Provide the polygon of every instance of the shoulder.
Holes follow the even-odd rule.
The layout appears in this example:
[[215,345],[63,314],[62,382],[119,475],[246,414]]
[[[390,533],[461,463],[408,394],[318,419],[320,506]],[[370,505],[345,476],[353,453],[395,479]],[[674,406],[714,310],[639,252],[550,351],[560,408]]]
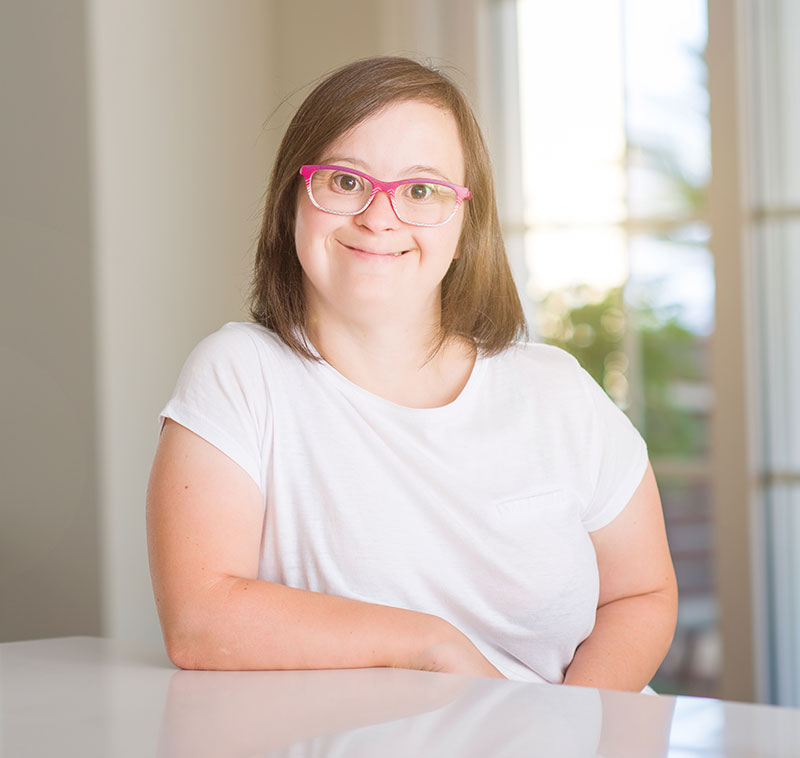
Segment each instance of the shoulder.
[[161,418],[170,418],[219,449],[244,469],[263,490],[263,456],[270,429],[273,382],[265,381],[269,370],[266,364],[270,350],[275,349],[277,340],[266,330],[256,324],[230,323],[200,341],[191,352],[180,373],[171,398],[160,414]]
[[246,322],[230,322],[200,341],[190,353],[184,364],[178,380],[178,387],[189,385],[196,387],[202,385],[227,387],[230,392],[238,387],[242,391],[247,391],[255,386],[263,388],[272,383],[270,379],[284,372],[282,367],[288,363],[304,360],[290,349],[273,333],[259,324]]
[[529,387],[546,388],[554,390],[577,389],[584,384],[588,376],[575,357],[561,348],[540,343],[520,342],[511,344],[506,350],[490,359],[496,374]]
[[515,342],[499,355],[510,360],[537,366],[569,371],[580,367],[574,356],[561,348],[543,343],[531,342]]
[[271,359],[285,359],[294,354],[274,333],[259,324],[250,322],[229,322],[199,342],[190,355],[190,361],[245,367],[261,364]]
[[537,414],[559,420],[559,423],[568,424],[570,419],[585,427],[588,419],[596,419],[600,416],[624,415],[597,382],[581,365],[575,357],[561,348],[539,343],[515,343],[502,353],[489,360],[491,378],[488,390],[536,408]]
[[198,344],[197,349],[212,353],[236,353],[247,348],[251,351],[266,349],[277,349],[283,344],[275,334],[259,324],[251,322],[228,322],[219,329],[206,337]]
[[[268,410],[273,394],[285,385],[279,361],[293,355],[296,360],[301,360],[270,331],[255,323],[231,322],[201,340],[190,353],[181,370],[171,398],[161,416],[168,415],[194,431],[201,427],[205,431],[211,424],[217,431],[229,428],[232,418],[253,418],[255,428],[263,429],[269,414]],[[211,433],[200,433],[208,439]],[[228,436],[240,436],[240,431]]]

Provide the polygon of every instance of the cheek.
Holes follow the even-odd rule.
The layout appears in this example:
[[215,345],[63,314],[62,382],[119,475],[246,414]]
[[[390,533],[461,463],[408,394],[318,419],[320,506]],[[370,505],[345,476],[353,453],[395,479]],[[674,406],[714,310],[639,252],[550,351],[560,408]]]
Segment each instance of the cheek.
[[454,258],[458,258],[460,255],[459,245],[465,225],[465,207],[462,205],[455,217],[442,228],[443,233],[445,233],[447,238],[447,243],[454,252]]
[[299,260],[304,267],[313,260],[316,252],[324,249],[326,240],[331,231],[331,224],[326,222],[326,214],[321,213],[312,207],[308,208],[306,203],[301,202],[297,210],[294,233],[296,250]]
[[422,260],[428,272],[430,278],[440,283],[450,268],[454,259],[458,257],[459,228],[448,229],[445,233],[444,229],[432,230],[438,232],[438,234],[425,235],[425,239],[418,239],[422,253]]
[[438,241],[438,245],[443,251],[446,250],[450,258],[455,258],[459,257],[459,242],[461,237],[462,223],[457,223],[455,219],[449,224],[440,229],[440,235]]

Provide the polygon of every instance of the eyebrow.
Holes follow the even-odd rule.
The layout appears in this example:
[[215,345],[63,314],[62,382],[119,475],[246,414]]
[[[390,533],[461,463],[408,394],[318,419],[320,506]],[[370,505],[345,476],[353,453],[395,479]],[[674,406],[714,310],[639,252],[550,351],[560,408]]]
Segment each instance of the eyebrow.
[[[435,167],[418,164],[407,168],[400,174],[408,177],[406,178],[424,178],[416,176],[419,174],[433,174],[447,182],[452,183],[454,182]],[[342,162],[350,164],[368,174],[369,167],[365,162],[350,156],[345,156],[335,155],[324,159],[321,164],[334,165],[340,165]]]

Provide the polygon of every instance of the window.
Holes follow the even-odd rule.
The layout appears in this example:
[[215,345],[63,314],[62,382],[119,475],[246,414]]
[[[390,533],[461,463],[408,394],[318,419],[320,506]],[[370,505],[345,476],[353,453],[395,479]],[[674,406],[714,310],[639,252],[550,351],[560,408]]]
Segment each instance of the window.
[[495,125],[500,183],[501,208],[510,255],[534,334],[573,353],[644,434],[660,487],[681,596],[677,637],[654,685],[662,692],[714,694],[718,683],[720,648],[713,581],[710,502],[709,421],[712,399],[707,348],[714,328],[715,284],[706,201],[710,169],[710,138],[705,59],[707,28],[705,0],[677,0],[673,2],[608,0],[518,0],[494,3],[494,34],[503,40],[497,75],[506,83],[501,122]]
[[746,33],[748,88],[744,93],[751,121],[744,125],[749,137],[750,157],[748,197],[744,221],[754,281],[755,318],[754,347],[758,391],[756,407],[762,433],[757,445],[760,468],[758,510],[763,541],[761,552],[766,599],[766,698],[777,704],[800,707],[800,482],[800,331],[800,149],[796,135],[800,134],[800,53],[795,38],[800,25],[800,6],[793,0],[776,0],[766,3],[747,0],[742,26]]

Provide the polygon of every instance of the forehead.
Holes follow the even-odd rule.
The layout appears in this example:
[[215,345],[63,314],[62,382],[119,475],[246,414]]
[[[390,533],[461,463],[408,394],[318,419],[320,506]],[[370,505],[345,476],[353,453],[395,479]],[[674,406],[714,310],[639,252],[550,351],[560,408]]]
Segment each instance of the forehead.
[[464,159],[457,121],[449,110],[424,101],[411,100],[393,103],[360,122],[333,141],[323,152],[324,162],[354,162],[356,166],[382,179],[391,179],[412,173],[414,168],[425,167],[435,169],[451,182],[464,183]]

